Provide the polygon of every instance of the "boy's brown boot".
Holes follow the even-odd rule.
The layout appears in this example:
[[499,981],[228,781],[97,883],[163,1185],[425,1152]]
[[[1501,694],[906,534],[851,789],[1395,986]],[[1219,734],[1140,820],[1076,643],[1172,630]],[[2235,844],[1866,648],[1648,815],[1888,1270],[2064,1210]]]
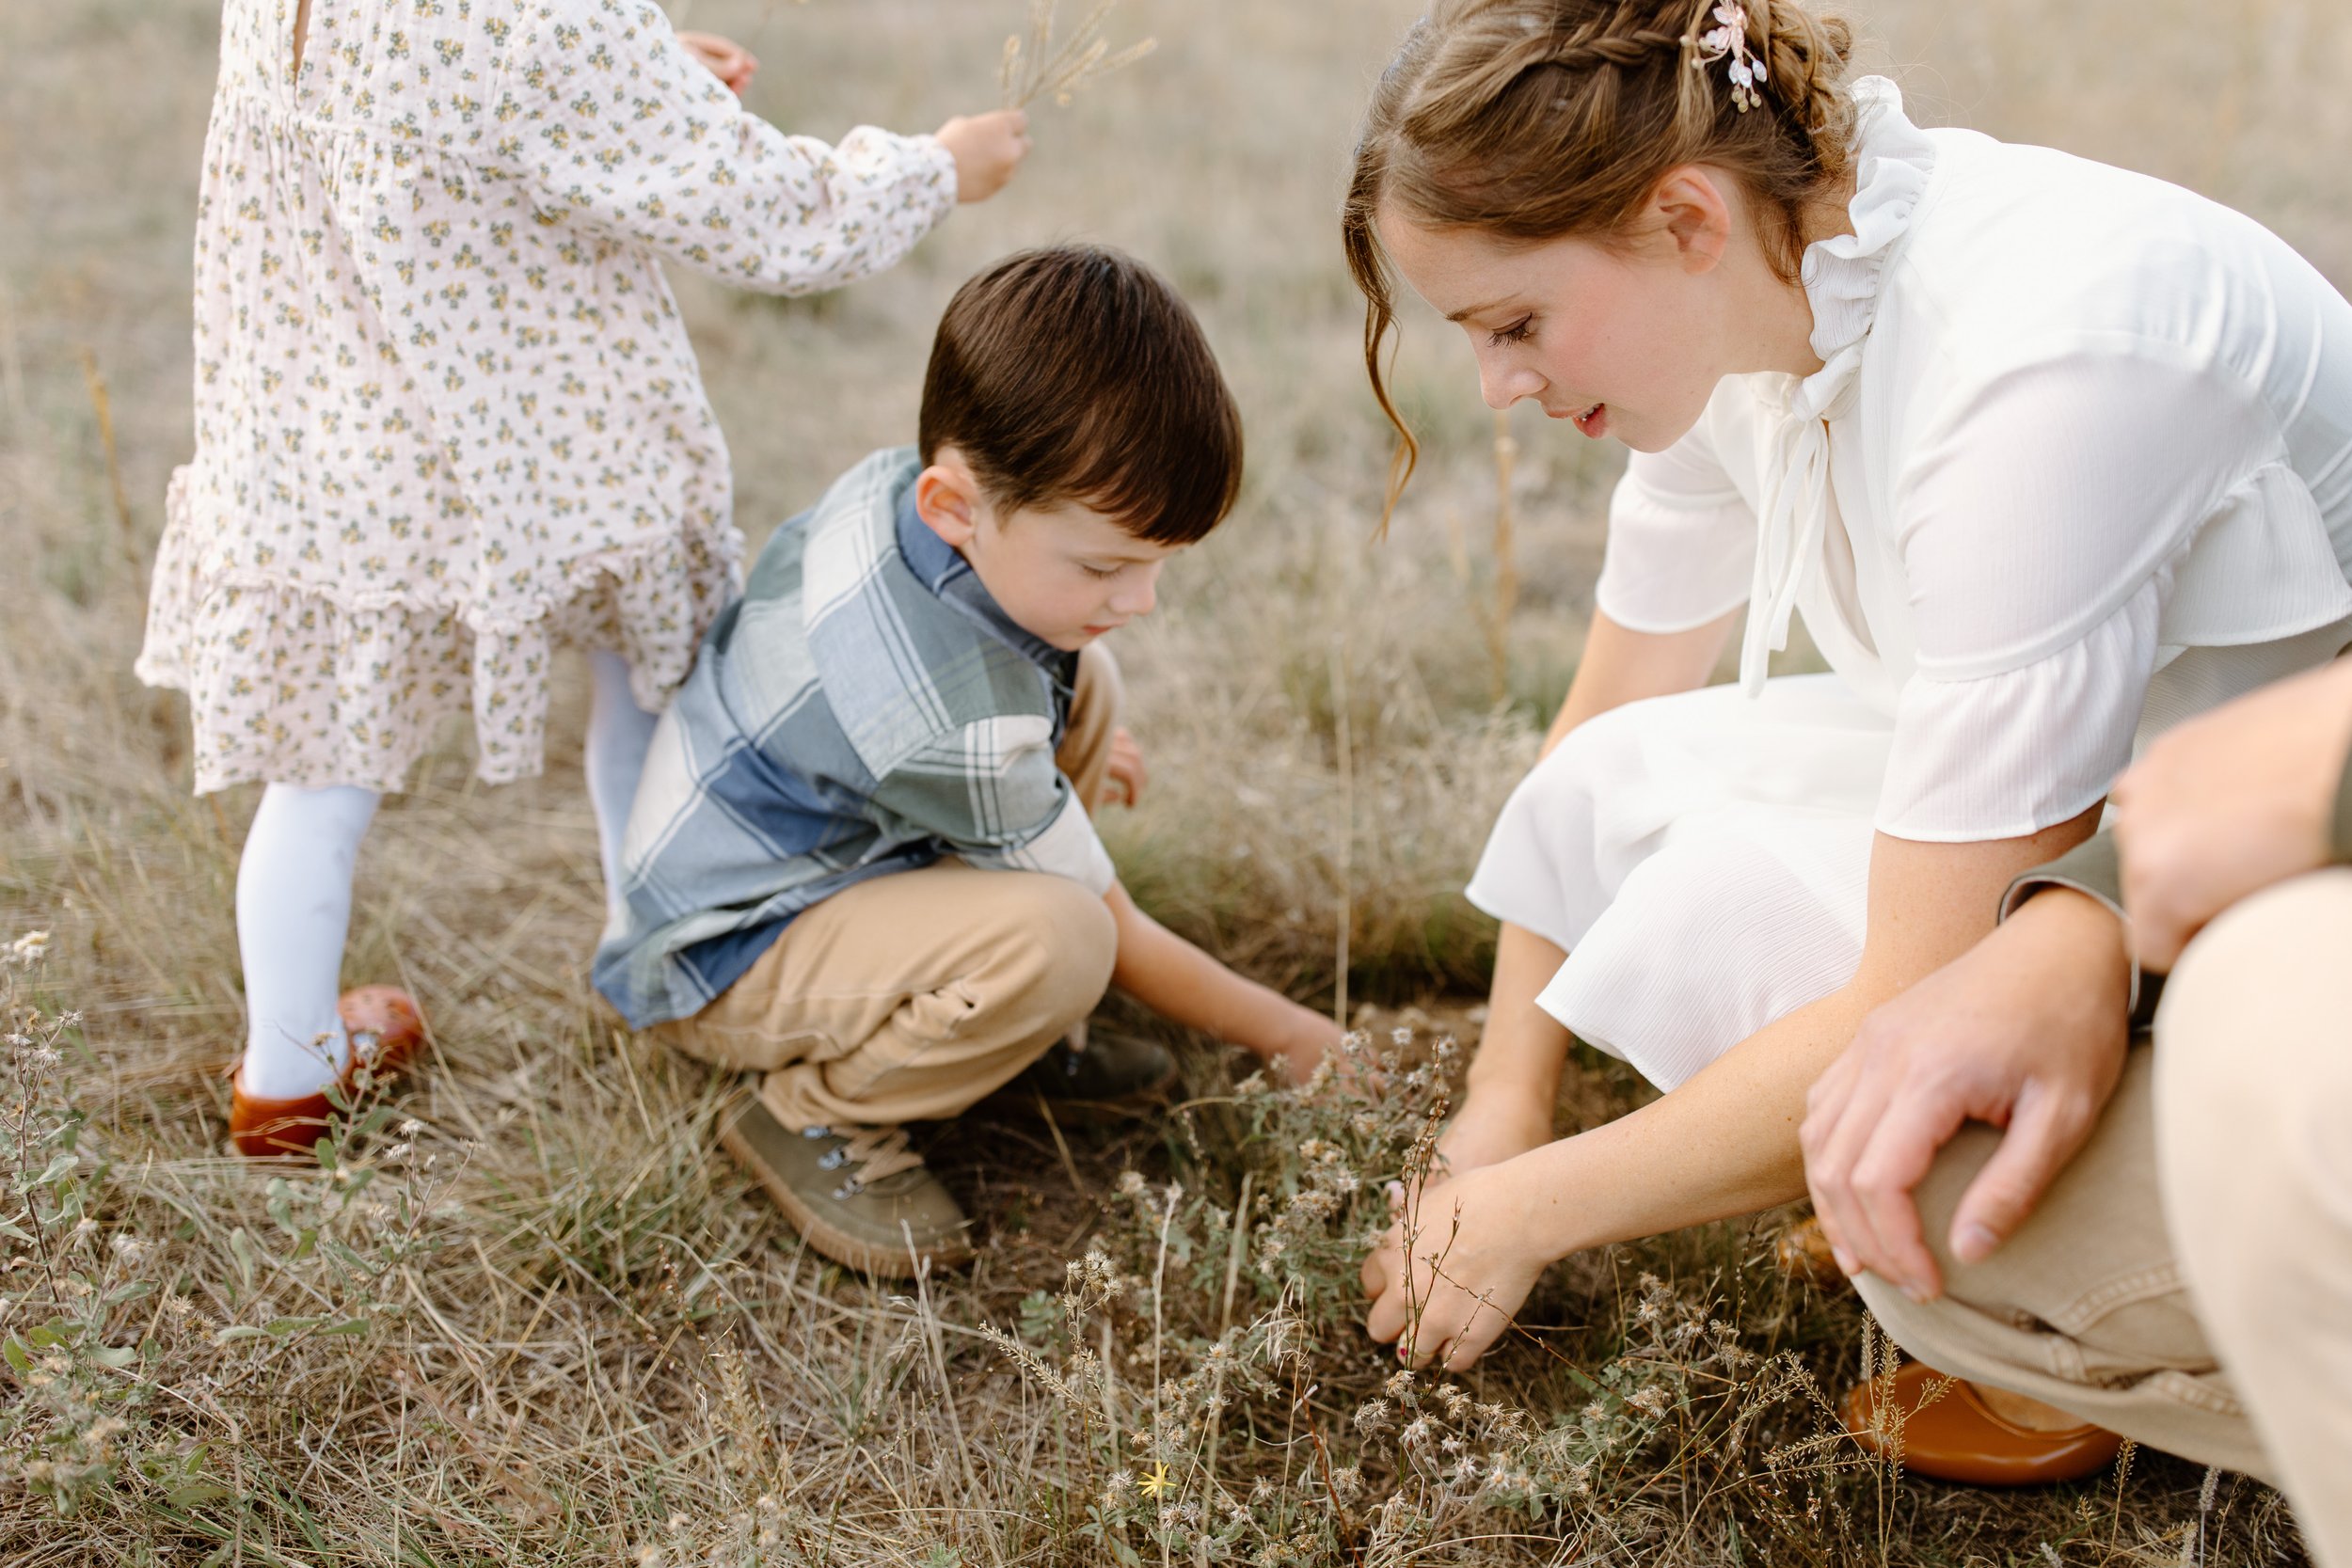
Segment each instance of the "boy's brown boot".
[[968,1221],[952,1196],[911,1148],[902,1127],[787,1129],[759,1094],[750,1094],[726,1117],[721,1135],[723,1146],[755,1174],[780,1208],[816,1251],[853,1268],[889,1277],[913,1277],[921,1259],[936,1270],[960,1266],[972,1256]]

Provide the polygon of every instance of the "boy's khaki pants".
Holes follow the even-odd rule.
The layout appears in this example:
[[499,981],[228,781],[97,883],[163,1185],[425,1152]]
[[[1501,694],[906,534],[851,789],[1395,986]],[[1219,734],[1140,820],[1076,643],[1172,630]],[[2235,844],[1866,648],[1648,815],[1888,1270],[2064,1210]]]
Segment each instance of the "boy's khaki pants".
[[2022,1392],[2166,1451],[2263,1477],[2285,1491],[2318,1563],[2352,1566],[2352,868],[2335,868],[2282,882],[2232,908],[2194,941],[2167,986],[2151,1049],[2136,1049],[2099,1128],[2015,1236],[1981,1265],[1958,1265],[1943,1245],[1958,1198],[1998,1141],[1992,1130],[1972,1125],[1951,1142],[1917,1195],[1928,1239],[1947,1276],[1947,1295],[1924,1307],[1866,1275],[1861,1293],[1898,1343],[1938,1370]]
[[[745,974],[695,1016],[661,1026],[665,1038],[689,1053],[724,1068],[766,1073],[761,1098],[787,1127],[869,1126],[951,1117],[1010,1080],[1091,1012],[1107,989],[1116,954],[1115,925],[1104,899],[1076,882],[1052,874],[977,869],[949,861],[850,886],[799,914]],[[1115,661],[1099,643],[1082,651],[1074,697],[1057,763],[1089,811],[1102,800],[1124,693]]]

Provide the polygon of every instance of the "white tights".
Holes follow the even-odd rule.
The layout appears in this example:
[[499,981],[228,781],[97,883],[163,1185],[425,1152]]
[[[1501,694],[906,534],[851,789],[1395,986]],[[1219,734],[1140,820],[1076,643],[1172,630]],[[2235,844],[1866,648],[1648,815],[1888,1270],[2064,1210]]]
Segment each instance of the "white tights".
[[[236,894],[236,917],[250,1022],[239,1080],[248,1096],[288,1100],[314,1094],[335,1081],[348,1059],[349,1044],[338,1014],[341,964],[349,927],[356,857],[379,802],[375,792],[353,786],[310,788],[272,784],[265,790],[242,853]],[[614,653],[591,654],[594,694],[587,732],[585,768],[606,885],[608,926],[621,914],[619,863],[622,833],[657,718],[639,709],[629,690],[628,665]]]

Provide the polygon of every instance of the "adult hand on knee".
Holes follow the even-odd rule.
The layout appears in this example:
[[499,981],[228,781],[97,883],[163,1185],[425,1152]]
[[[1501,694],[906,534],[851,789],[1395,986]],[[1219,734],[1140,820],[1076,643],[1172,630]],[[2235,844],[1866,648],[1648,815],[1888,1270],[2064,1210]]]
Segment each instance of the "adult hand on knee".
[[2131,912],[2140,962],[2151,971],[2168,972],[2190,939],[2211,919],[2252,892],[2327,864],[2331,857],[2331,809],[2352,740],[2352,658],[2339,661],[2256,691],[2169,729],[2116,782],[2108,812],[2121,863],[2124,907]]
[[1867,1015],[1851,1048],[1814,1084],[1801,1134],[1807,1181],[1826,1234],[1847,1274],[1871,1271],[1917,1300],[1932,1299],[1944,1289],[1941,1270],[1925,1242],[1914,1193],[1945,1144],[1971,1118],[2006,1129],[1999,1148],[1972,1182],[1954,1214],[1947,1245],[1963,1263],[1982,1260],[2024,1222],[2050,1183],[2086,1141],[2121,1074],[2128,1041],[2129,973],[2119,921],[2093,898],[2059,887],[2038,895],[1966,954]]
[[[1397,1343],[1399,1358],[1417,1370],[1436,1362],[1455,1372],[1469,1369],[1501,1336],[1525,1300],[1547,1260],[1523,1244],[1529,1228],[1508,1167],[1489,1166],[1427,1183],[1414,1202],[1396,1187],[1390,1194],[1396,1220],[1383,1244],[1365,1259],[1361,1278],[1372,1304],[1366,1326],[1373,1339]],[[1407,1289],[1407,1249],[1412,1272]]]

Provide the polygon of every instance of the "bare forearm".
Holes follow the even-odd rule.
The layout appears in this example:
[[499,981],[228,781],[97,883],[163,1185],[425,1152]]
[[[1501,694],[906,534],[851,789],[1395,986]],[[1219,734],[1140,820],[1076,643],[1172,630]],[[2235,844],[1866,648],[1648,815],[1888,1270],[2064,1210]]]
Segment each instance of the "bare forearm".
[[1506,923],[1500,932],[1486,1024],[1465,1078],[1467,1097],[1485,1115],[1504,1104],[1523,1118],[1540,1118],[1547,1137],[1570,1040],[1568,1031],[1535,1005],[1535,999],[1566,958],[1563,949],[1524,928]]
[[1851,1045],[1866,1015],[1967,951],[1993,927],[1995,900],[2012,877],[2080,842],[2097,824],[2096,806],[2074,818],[2023,838],[1962,845],[1925,844],[1881,835],[1874,843],[1868,896],[1872,927],[1856,973],[1846,986],[1751,1035],[1675,1091],[1625,1117],[1519,1156],[1529,1168],[1515,1180],[1532,1243],[1539,1240],[1551,1256],[1755,1211],[1795,1198],[1805,1191],[1800,1133],[1813,1081]]
[[1569,692],[1545,736],[1542,751],[1547,754],[1576,726],[1597,714],[1631,702],[1696,689],[1706,683],[1729,637],[1736,616],[1727,616],[1699,627],[1674,633],[1646,633],[1626,628],[1596,610]]
[[1244,1047],[1262,1056],[1296,1058],[1302,1051],[1319,1051],[1339,1033],[1330,1022],[1264,986],[1242,976],[1164,927],[1135,905],[1122,887],[1114,887],[1108,899],[1118,927],[1118,948],[1112,985],[1172,1022]]
[[[1535,1005],[1535,999],[1567,958],[1560,945],[1508,922],[1500,932],[1486,1029],[1467,1078],[1464,1117],[1504,1122],[1512,1135],[1548,1135],[1570,1034]],[[1629,702],[1695,688],[1704,682],[1730,632],[1731,617],[1687,632],[1658,634],[1632,631],[1596,612],[1572,687],[1543,743],[1546,754],[1584,720]]]
[[1525,1167],[1518,1180],[1530,1242],[1552,1257],[1765,1209],[1804,1196],[1805,1179],[1798,1135],[1812,1081],[1849,1045],[1867,1007],[1867,999],[1849,989],[1816,1002],[1751,1037],[1675,1091],[1623,1117],[1533,1150],[1511,1164]]

